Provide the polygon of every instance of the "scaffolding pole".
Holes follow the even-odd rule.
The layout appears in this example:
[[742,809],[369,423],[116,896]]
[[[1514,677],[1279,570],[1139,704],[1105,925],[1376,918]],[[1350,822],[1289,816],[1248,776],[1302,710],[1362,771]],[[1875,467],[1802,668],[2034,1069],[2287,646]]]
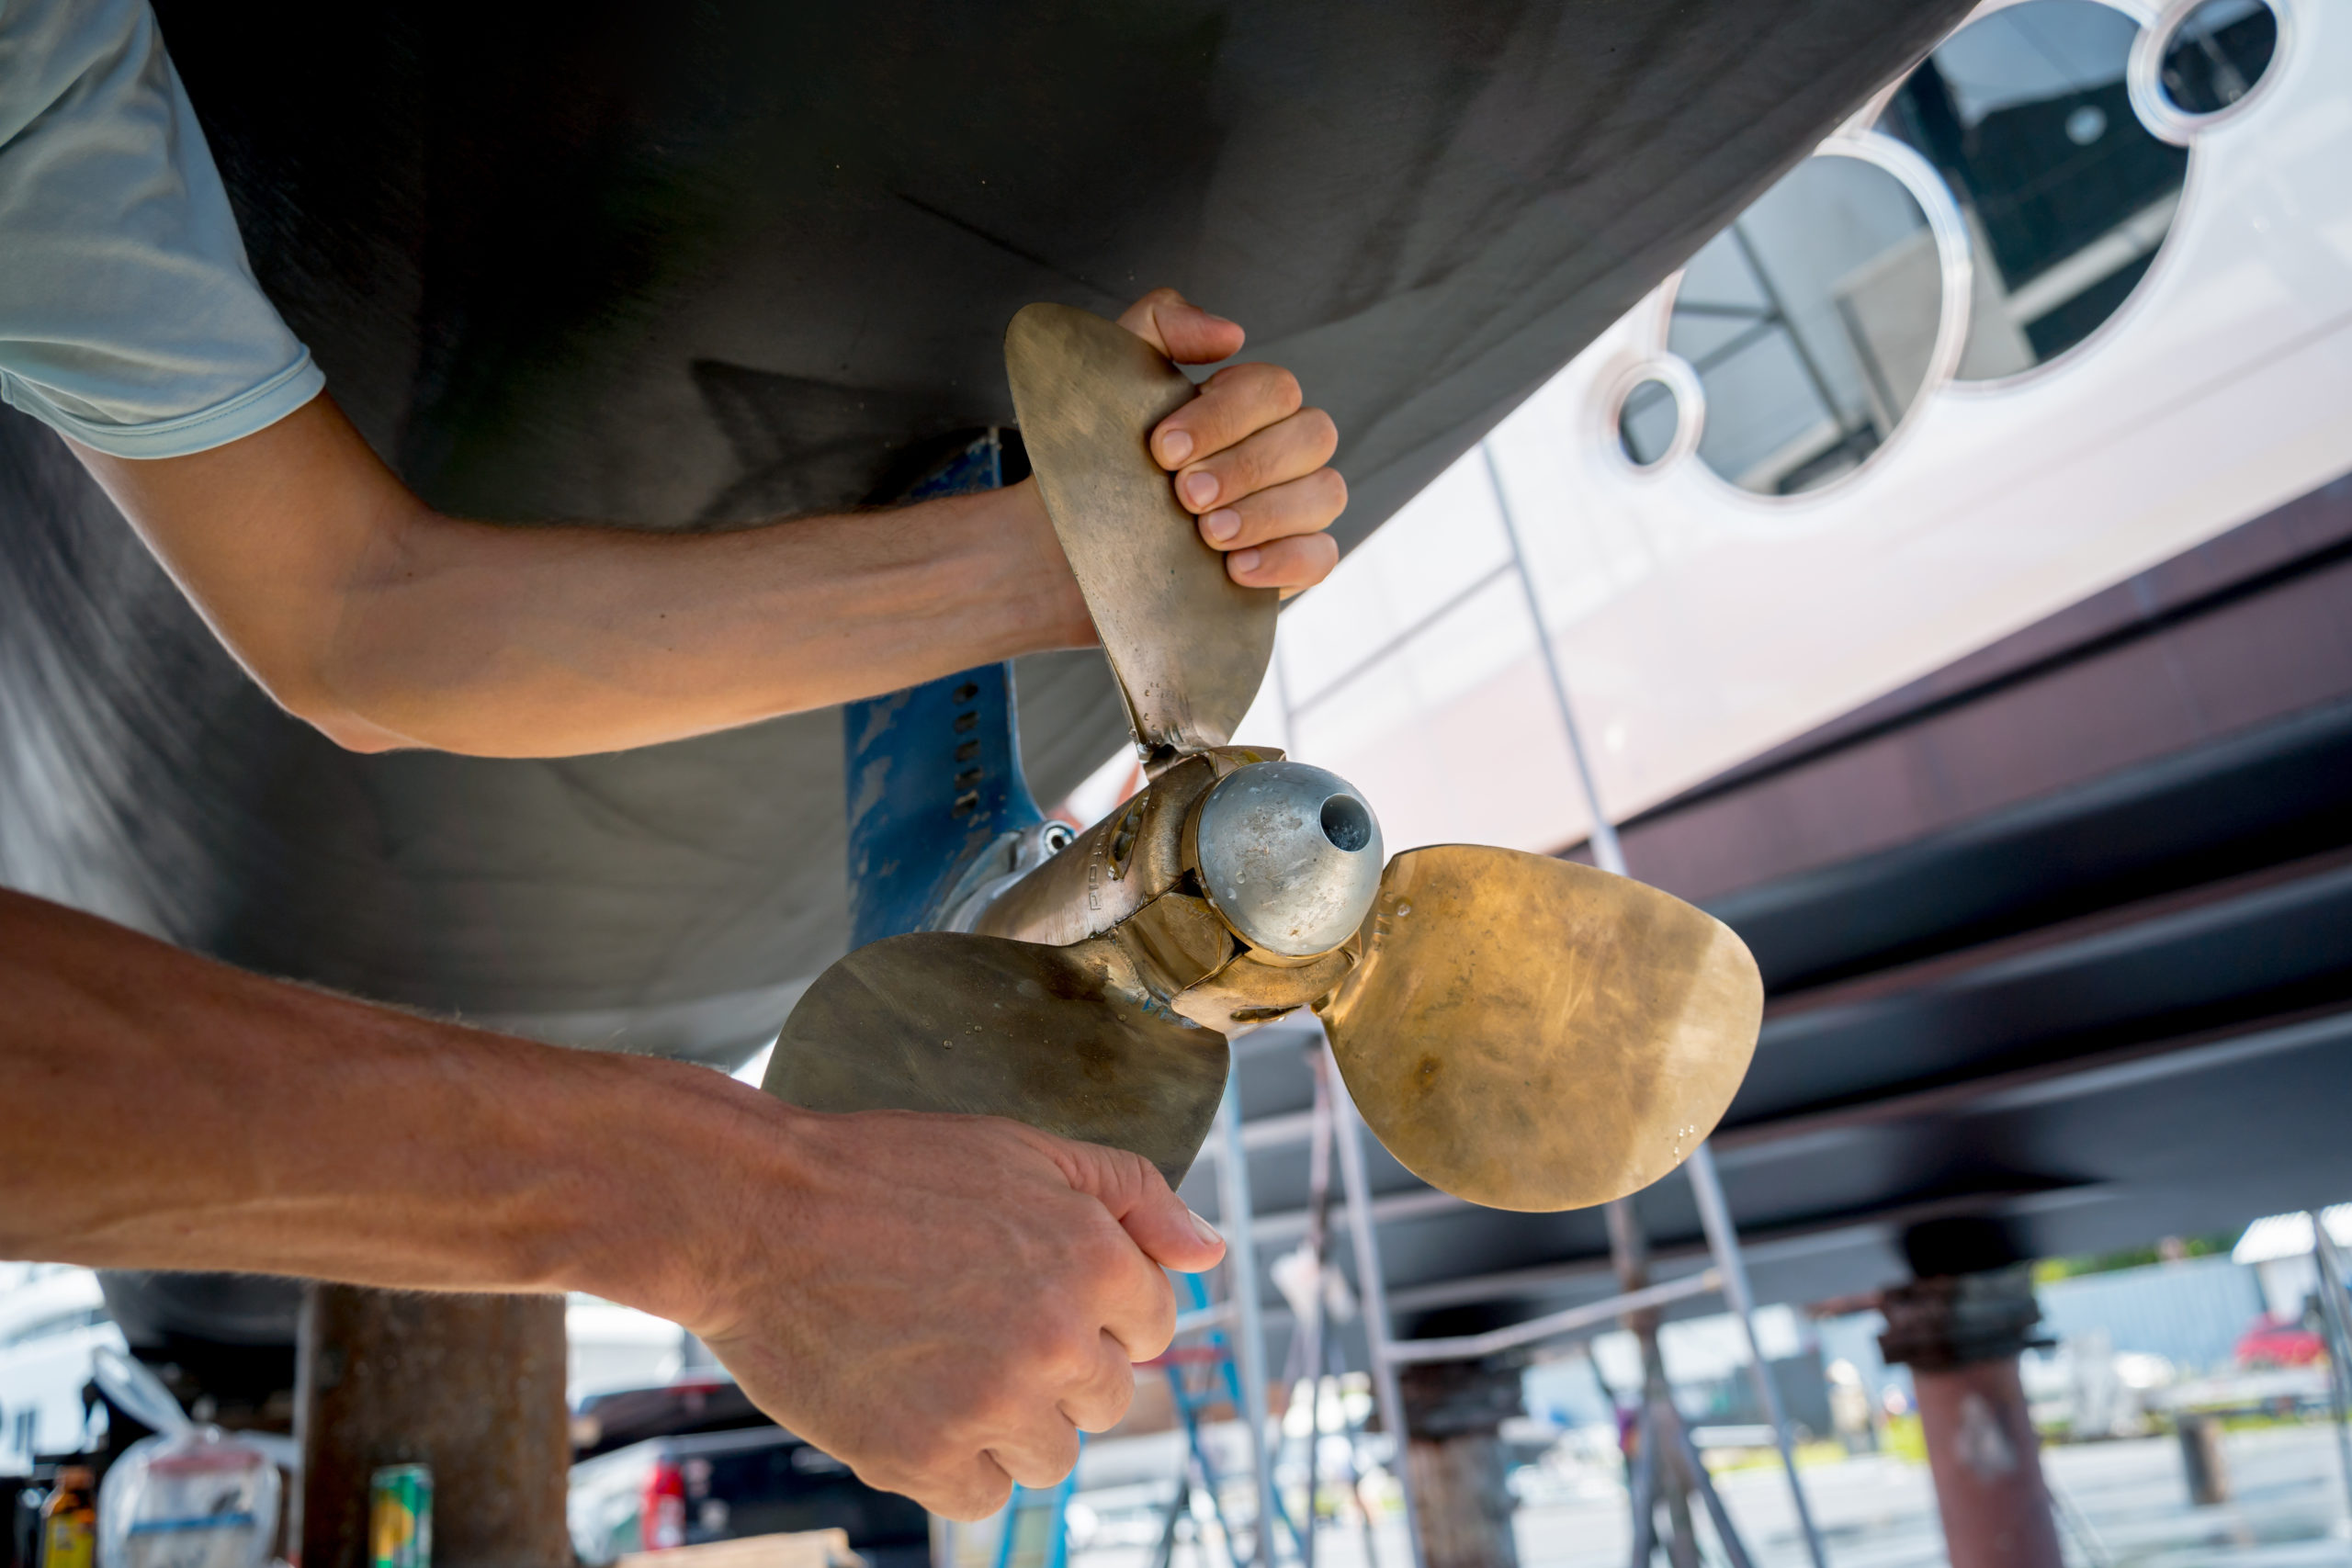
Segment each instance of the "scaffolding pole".
[[[1702,1142],[1686,1163],[1708,1240],[1730,1304],[1743,1329],[1753,1369],[1815,1568],[1828,1568],[1825,1546],[1814,1521],[1797,1468],[1785,1414],[1758,1347],[1754,1324],[1754,1306],[1736,1235],[1707,1145]],[[1601,802],[1555,641],[1533,581],[1506,486],[1490,441],[1481,441],[1480,450],[1576,774],[1590,818],[1589,841],[1597,866],[1620,877],[1629,874],[1619,837]]]
[[[1390,1353],[1392,1327],[1363,1150],[1365,1128],[1326,1037],[1320,1047],[1332,1116],[1331,1134],[1338,1158],[1376,1407],[1393,1445],[1392,1470],[1401,1507],[1410,1568],[1426,1568],[1409,1468],[1408,1437],[1399,1380]],[[1278,645],[1271,661],[1287,750],[1297,749],[1297,711]],[[1311,1536],[1314,1526],[1314,1463],[1309,1461],[1310,1486],[1306,1529]],[[1366,1515],[1366,1558],[1371,1559],[1374,1525]]]
[[1489,441],[1480,445],[1498,513],[1502,524],[1572,762],[1590,819],[1589,840],[1597,866],[1621,877],[1628,874],[1614,824],[1604,811],[1577,724],[1560,660],[1532,577],[1509,497]]
[[2330,1389],[2333,1422],[2346,1497],[2347,1523],[2352,1523],[2352,1427],[2346,1427],[2352,1403],[2352,1294],[2346,1294],[2344,1261],[2325,1226],[2324,1211],[2316,1208],[2307,1212],[2313,1228],[2314,1261],[2319,1270],[2323,1323],[2329,1326]]
[[1227,1261],[1228,1294],[1238,1318],[1238,1364],[1243,1408],[1239,1413],[1248,1438],[1258,1495],[1251,1561],[1261,1568],[1271,1566],[1275,1540],[1272,1520],[1279,1506],[1273,1485],[1272,1455],[1265,1432],[1268,1405],[1267,1368],[1250,1181],[1241,1134],[1241,1113],[1236,1073],[1228,1077],[1218,1113],[1222,1140],[1218,1168],[1220,1218],[1227,1247]]
[[1476,1359],[1571,1335],[1612,1322],[1623,1315],[1720,1291],[1722,1279],[1719,1269],[1710,1269],[1697,1275],[1629,1290],[1605,1299],[1476,1335],[1406,1340],[1393,1345],[1388,1355],[1397,1365],[1452,1359]]
[[1826,1548],[1799,1480],[1790,1425],[1781,1395],[1762,1351],[1754,1323],[1755,1307],[1736,1235],[1709,1145],[1702,1141],[1685,1163],[1710,1247],[1723,1279],[1725,1296],[1741,1325],[1758,1397],[1772,1427],[1776,1444],[1790,1481],[1792,1501],[1815,1568],[1826,1568]]
[[1411,1568],[1426,1568],[1409,1471],[1408,1436],[1392,1337],[1392,1326],[1363,1149],[1365,1128],[1335,1058],[1327,1059],[1335,1116],[1335,1137],[1375,1397],[1384,1426],[1393,1440],[1393,1469],[1402,1506]]

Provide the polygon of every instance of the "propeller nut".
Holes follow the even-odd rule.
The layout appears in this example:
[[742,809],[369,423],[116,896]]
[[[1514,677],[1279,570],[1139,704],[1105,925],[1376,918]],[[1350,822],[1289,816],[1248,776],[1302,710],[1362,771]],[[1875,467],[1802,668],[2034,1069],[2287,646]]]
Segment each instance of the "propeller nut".
[[1212,788],[1202,802],[1195,829],[1195,865],[1207,898],[1232,927],[1255,946],[1289,957],[1308,957],[1336,949],[1356,931],[1374,900],[1385,862],[1378,822],[1353,786],[1324,769],[1287,761],[1242,765]]

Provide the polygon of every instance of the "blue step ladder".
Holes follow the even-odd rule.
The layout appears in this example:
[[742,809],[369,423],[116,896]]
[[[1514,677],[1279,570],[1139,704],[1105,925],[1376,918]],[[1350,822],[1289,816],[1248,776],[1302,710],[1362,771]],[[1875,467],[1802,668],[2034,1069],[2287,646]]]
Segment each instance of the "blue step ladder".
[[1076,1488],[1076,1468],[1055,1487],[1035,1491],[1016,1484],[1006,1506],[993,1568],[1067,1568],[1069,1551],[1068,1507]]
[[[1226,1329],[1213,1325],[1205,1329],[1198,1350],[1206,1354],[1186,1354],[1187,1347],[1172,1347],[1162,1361],[1173,1404],[1186,1435],[1189,1472],[1206,1494],[1228,1558],[1237,1562],[1246,1562],[1238,1544],[1248,1537],[1238,1534],[1224,1512],[1220,1478],[1207,1449],[1203,1433],[1202,1412],[1222,1399],[1242,1419],[1248,1411],[1233,1351]],[[1279,1493],[1262,1502],[1296,1559],[1301,1551],[1298,1533]],[[1211,1304],[1203,1275],[1179,1275],[1194,1313],[1204,1311]],[[1162,1542],[1163,1557],[1154,1560],[1164,1568],[1166,1549],[1172,1545],[1177,1511],[1185,1506],[1190,1486],[1180,1481]],[[1185,1377],[1188,1367],[1206,1367],[1210,1387],[1197,1387]]]

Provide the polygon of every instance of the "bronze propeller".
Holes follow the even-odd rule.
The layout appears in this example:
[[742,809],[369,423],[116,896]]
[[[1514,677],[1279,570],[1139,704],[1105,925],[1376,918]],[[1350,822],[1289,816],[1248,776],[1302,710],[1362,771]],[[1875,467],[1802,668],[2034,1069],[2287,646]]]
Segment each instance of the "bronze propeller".
[[1235,586],[1146,448],[1149,431],[1193,392],[1183,373],[1117,325],[1069,307],[1033,304],[1016,315],[1006,338],[1009,379],[1043,499],[1089,605],[1125,703],[1148,786],[1039,865],[949,912],[945,929],[863,946],[819,977],[784,1026],[763,1087],[811,1110],[907,1109],[996,1114],[1142,1154],[1178,1183],[1207,1133],[1228,1071],[1227,1036],[1306,1006],[1317,1011],[1364,1122],[1402,1163],[1436,1188],[1494,1208],[1543,1211],[1598,1204],[1644,1187],[1678,1165],[1718,1122],[1746,1072],[1761,1016],[1761,981],[1745,945],[1721,922],[1668,894],[1580,864],[1500,848],[1452,844],[1408,850],[1385,864],[1377,819],[1346,781],[1269,750],[1229,743],[1271,661],[1276,594]]

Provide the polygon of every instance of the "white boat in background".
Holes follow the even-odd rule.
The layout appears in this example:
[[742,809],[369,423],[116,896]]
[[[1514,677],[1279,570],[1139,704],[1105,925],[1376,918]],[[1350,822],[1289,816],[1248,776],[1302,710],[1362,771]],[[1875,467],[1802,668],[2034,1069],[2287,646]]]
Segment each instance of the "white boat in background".
[[89,1420],[82,1392],[90,1378],[91,1355],[100,1345],[124,1348],[123,1337],[108,1317],[96,1273],[60,1264],[0,1264],[0,1474],[28,1474],[36,1453],[80,1450]]

